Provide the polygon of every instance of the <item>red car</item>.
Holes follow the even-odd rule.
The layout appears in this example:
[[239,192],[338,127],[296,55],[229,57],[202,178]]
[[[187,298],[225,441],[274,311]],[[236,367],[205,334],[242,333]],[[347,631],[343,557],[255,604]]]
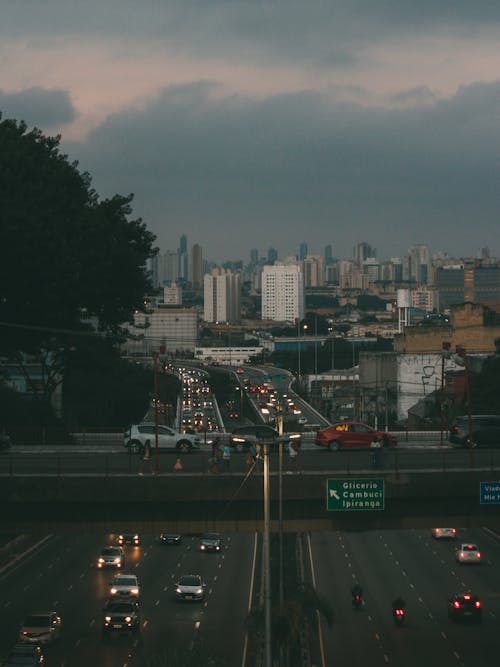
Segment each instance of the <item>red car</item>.
[[317,432],[315,441],[317,445],[327,448],[331,451],[337,451],[343,448],[370,448],[371,443],[375,437],[384,443],[384,439],[389,447],[395,447],[397,444],[397,440],[392,434],[376,430],[365,424],[357,422],[346,422],[341,422],[335,423],[328,427]]

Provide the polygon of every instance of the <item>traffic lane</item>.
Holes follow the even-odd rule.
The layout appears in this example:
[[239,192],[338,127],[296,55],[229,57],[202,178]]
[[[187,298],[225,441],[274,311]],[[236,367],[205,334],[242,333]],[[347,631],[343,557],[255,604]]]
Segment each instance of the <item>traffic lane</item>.
[[[339,597],[340,610],[336,617],[341,619],[342,625],[338,632],[325,633],[326,655],[331,659],[341,650],[344,659],[348,661],[354,653],[360,661],[369,664],[397,664],[420,665],[432,655],[436,665],[456,665],[456,660],[449,646],[444,641],[437,626],[425,605],[419,604],[417,589],[408,579],[402,563],[385,554],[385,541],[380,534],[369,532],[365,533],[336,533],[336,540],[327,534],[323,541],[323,554],[318,559],[318,581],[332,579],[334,598]],[[402,628],[395,627],[392,617],[391,600],[398,594],[403,595],[408,604],[408,624]],[[366,605],[360,613],[352,609],[349,587],[353,581],[359,581],[364,588]],[[313,543],[313,553],[318,553],[317,545]]]
[[411,588],[419,593],[418,604],[427,608],[430,615],[440,629],[441,636],[455,657],[464,664],[487,664],[494,656],[496,640],[495,622],[490,610],[485,612],[482,625],[455,623],[448,618],[447,605],[449,596],[456,592],[465,592],[472,588],[484,601],[490,585],[487,579],[479,585],[474,584],[469,577],[476,568],[456,568],[454,562],[454,551],[451,545],[435,544],[427,531],[408,531],[405,540],[400,540],[390,531],[385,531],[382,543],[388,560],[393,560],[396,570],[403,568],[405,579]]

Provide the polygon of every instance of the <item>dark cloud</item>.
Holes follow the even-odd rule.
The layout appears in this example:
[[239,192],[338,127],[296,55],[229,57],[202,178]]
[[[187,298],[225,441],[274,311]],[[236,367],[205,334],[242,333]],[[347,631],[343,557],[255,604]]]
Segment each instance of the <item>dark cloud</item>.
[[200,242],[209,258],[247,257],[249,247],[277,246],[283,253],[295,250],[300,242],[308,238],[310,249],[320,252],[324,244],[331,243],[348,255],[354,241],[367,239],[387,255],[402,253],[411,242],[419,241],[460,254],[469,254],[478,245],[497,243],[498,196],[497,192],[500,133],[500,83],[471,85],[461,88],[453,98],[417,108],[394,110],[335,102],[329,97],[310,90],[258,100],[237,95],[220,98],[214,84],[203,83],[167,88],[146,110],[132,110],[112,116],[82,144],[65,145],[65,150],[93,175],[96,189],[103,197],[116,193],[136,193],[135,210],[158,236],[161,247],[175,248],[181,233],[188,232],[191,242]]
[[75,110],[70,99],[68,92],[63,90],[48,90],[37,87],[12,93],[0,90],[0,110],[4,118],[14,118],[18,120],[24,120],[28,125],[37,127],[43,130],[51,129],[74,120],[76,116]]

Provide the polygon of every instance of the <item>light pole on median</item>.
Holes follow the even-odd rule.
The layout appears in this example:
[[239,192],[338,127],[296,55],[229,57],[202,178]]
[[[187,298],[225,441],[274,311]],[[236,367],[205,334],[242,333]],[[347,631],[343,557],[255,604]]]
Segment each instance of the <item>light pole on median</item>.
[[153,392],[154,410],[155,440],[154,463],[154,474],[158,474],[159,469],[158,448],[158,403],[159,399],[158,394],[158,352],[154,350],[152,354],[153,358]]

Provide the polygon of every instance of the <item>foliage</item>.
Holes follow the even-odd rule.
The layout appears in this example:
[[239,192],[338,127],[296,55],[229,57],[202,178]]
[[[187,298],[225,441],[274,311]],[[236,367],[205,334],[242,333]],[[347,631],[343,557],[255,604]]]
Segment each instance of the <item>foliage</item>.
[[86,336],[96,329],[105,336],[119,337],[122,323],[129,320],[133,310],[141,307],[144,295],[151,286],[145,267],[146,260],[154,254],[154,238],[140,219],[130,221],[132,196],[115,196],[101,201],[91,186],[90,175],[79,172],[76,162],[71,163],[59,150],[60,137],[45,137],[38,128],[29,131],[25,123],[1,119],[0,115],[0,208],[2,215],[0,242],[3,251],[0,269],[0,355],[21,365],[28,355],[42,366],[46,380],[42,400],[48,399],[61,379],[69,349],[77,352]]

